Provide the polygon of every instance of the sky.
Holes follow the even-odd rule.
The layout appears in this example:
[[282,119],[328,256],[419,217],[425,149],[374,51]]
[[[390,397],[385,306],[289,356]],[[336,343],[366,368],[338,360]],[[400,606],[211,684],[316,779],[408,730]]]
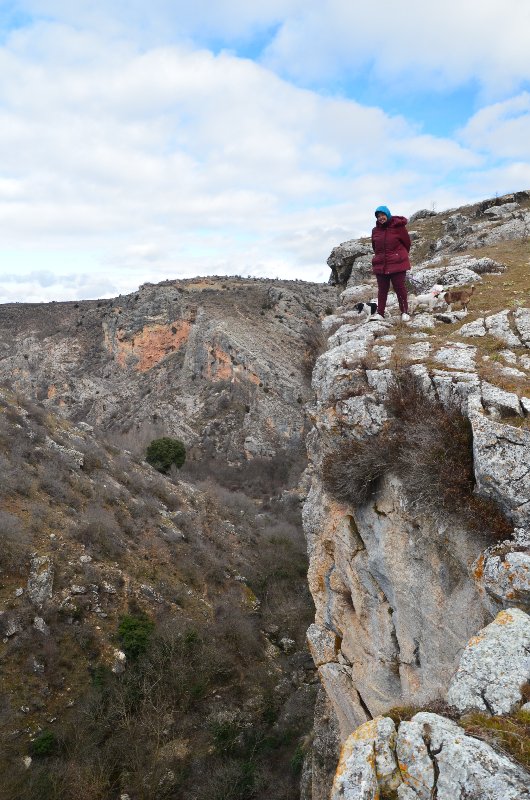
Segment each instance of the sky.
[[327,281],[326,259],[335,244],[370,233],[377,204],[406,216],[421,208],[440,210],[530,187],[530,0],[513,0],[503,6],[496,0],[446,0],[442,3],[342,0],[194,0],[0,0],[0,302],[39,302],[112,297],[134,291],[142,283],[215,274]]

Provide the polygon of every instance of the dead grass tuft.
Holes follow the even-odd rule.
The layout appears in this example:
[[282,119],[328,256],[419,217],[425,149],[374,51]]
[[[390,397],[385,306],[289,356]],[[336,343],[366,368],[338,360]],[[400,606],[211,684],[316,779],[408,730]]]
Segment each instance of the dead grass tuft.
[[467,714],[462,717],[459,724],[464,728],[467,733],[486,742],[495,748],[499,749],[520,763],[528,770],[530,766],[530,713],[519,710],[511,714],[502,716],[492,716],[478,712]]
[[302,339],[304,349],[301,362],[302,373],[306,380],[310,381],[315,363],[317,359],[325,350],[327,340],[319,319],[305,328]]
[[512,533],[513,527],[491,500],[474,495],[474,481],[471,425],[457,408],[445,408],[441,403],[425,394],[421,385],[410,372],[399,372],[388,392],[387,407],[393,416],[380,433],[363,441],[350,441],[325,456],[323,463],[323,480],[329,492],[338,499],[356,503],[366,502],[376,494],[382,477],[389,472],[399,477],[409,501],[414,508],[427,510],[441,518],[449,513],[459,515],[469,530],[476,533],[488,532],[492,539],[505,539]]

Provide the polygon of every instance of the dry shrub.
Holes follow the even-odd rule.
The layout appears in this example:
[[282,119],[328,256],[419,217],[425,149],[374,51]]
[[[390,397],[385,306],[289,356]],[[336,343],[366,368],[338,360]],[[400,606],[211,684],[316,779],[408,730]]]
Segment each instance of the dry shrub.
[[399,477],[411,505],[441,518],[449,513],[459,515],[470,531],[489,533],[494,538],[504,539],[511,535],[513,527],[493,501],[474,495],[474,480],[471,425],[457,407],[446,407],[434,398],[425,393],[419,381],[409,372],[399,372],[388,391],[387,406],[392,416],[380,433],[362,441],[350,441],[325,456],[323,464],[323,477],[327,490],[338,499],[361,504],[374,496],[384,475],[391,473]]
[[324,352],[327,340],[321,325],[320,321],[315,321],[314,323],[307,325],[302,334],[302,343],[304,348],[301,361],[302,374],[310,382],[315,363],[318,357]]
[[115,557],[123,552],[124,546],[120,536],[120,529],[113,515],[96,503],[90,503],[85,511],[82,524],[74,528],[73,532],[76,538],[98,557],[104,556]]
[[114,445],[120,450],[126,450],[143,459],[148,444],[154,439],[167,435],[167,432],[161,423],[154,423],[146,420],[137,423],[126,431],[114,429],[105,433],[107,443]]
[[336,498],[343,501],[355,503],[364,503],[374,496],[381,478],[390,470],[393,464],[393,451],[395,444],[394,438],[390,436],[385,437],[381,436],[382,440],[375,447],[373,438],[367,441],[350,440],[342,444],[340,448],[326,454],[323,462],[322,471],[323,480],[328,491]]
[[296,486],[307,462],[305,452],[300,444],[296,443],[291,447],[278,451],[276,455],[270,458],[257,457],[239,464],[229,464],[226,460],[219,457],[192,459],[187,461],[180,472],[179,479],[190,480],[196,482],[210,478],[215,483],[232,491],[242,492],[252,497],[268,499],[287,488]]
[[26,563],[29,557],[29,552],[31,545],[31,536],[17,516],[5,511],[0,510],[0,569],[8,573],[14,573],[18,574],[26,571]]

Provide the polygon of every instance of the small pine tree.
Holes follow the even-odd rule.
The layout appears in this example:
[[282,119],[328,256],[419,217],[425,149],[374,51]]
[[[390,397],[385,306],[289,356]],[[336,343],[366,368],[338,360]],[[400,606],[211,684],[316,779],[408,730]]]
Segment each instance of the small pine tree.
[[185,444],[179,440],[168,437],[161,437],[163,438],[153,440],[149,445],[146,452],[146,461],[161,473],[167,473],[173,464],[178,468],[182,467],[185,461],[186,455]]
[[43,758],[54,754],[57,749],[58,742],[54,733],[50,731],[45,730],[38,735],[33,741],[31,745],[31,753],[33,757],[39,758]]
[[154,628],[154,623],[145,614],[127,615],[122,616],[118,629],[121,644],[125,653],[128,658],[134,659],[146,652],[152,632]]

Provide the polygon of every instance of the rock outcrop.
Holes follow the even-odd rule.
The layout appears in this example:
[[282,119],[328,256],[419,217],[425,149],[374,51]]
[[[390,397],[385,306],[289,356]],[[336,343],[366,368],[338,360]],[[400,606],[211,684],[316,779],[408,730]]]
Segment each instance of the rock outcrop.
[[[374,298],[361,241],[352,240],[331,253],[332,281],[346,286],[328,329],[328,349],[317,361],[313,375],[315,403],[309,410],[314,427],[307,439],[311,482],[303,511],[310,563],[308,579],[317,612],[307,640],[324,688],[337,716],[342,752],[333,783],[332,800],[383,797],[491,800],[528,797],[529,776],[519,764],[470,736],[454,720],[423,711],[396,726],[385,713],[394,707],[424,707],[442,699],[452,705],[455,717],[473,709],[486,714],[514,713],[523,705],[522,687],[530,677],[528,630],[530,587],[530,357],[530,312],[522,291],[506,291],[506,307],[481,306],[465,323],[466,311],[415,315],[408,325],[397,322],[391,301],[384,321],[372,321],[352,311],[354,303]],[[429,504],[421,503],[391,466],[375,472],[371,493],[356,499],[354,490],[336,493],[325,474],[331,458],[358,441],[356,473],[372,448],[390,438],[395,412],[387,400],[397,372],[412,374],[425,395],[447,409],[457,409],[468,422],[473,449],[474,497],[483,497],[506,522],[499,542],[491,543],[492,532],[473,524],[456,499],[439,514],[434,497]],[[422,292],[436,283],[448,286],[471,284],[512,287],[510,267],[500,258],[480,254],[479,248],[523,237],[530,222],[529,193],[439,216],[421,212],[413,220],[433,237],[414,235],[412,286]],[[315,789],[312,800],[327,797]]]
[[235,278],[206,278],[144,285],[134,294],[107,300],[44,304],[7,304],[0,306],[0,376],[18,391],[77,422],[85,422],[117,436],[128,435],[135,442],[156,433],[176,436],[201,453],[237,461],[257,457],[270,458],[297,444],[302,448],[305,429],[303,405],[308,395],[304,358],[311,345],[311,329],[335,302],[336,291],[330,287],[297,281],[247,280]]
[[458,669],[451,681],[447,695],[447,701],[461,713],[472,710],[486,711],[495,715],[507,714],[520,707],[522,703],[521,687],[530,679],[530,616],[516,608],[500,612],[494,621],[475,636],[468,644],[460,660]]
[[380,797],[395,797],[400,800],[525,800],[530,797],[527,772],[485,743],[466,735],[457,724],[437,714],[422,712],[399,724],[397,731],[391,718],[379,717],[364,724],[350,736],[343,747],[331,794],[331,800],[376,800]]

